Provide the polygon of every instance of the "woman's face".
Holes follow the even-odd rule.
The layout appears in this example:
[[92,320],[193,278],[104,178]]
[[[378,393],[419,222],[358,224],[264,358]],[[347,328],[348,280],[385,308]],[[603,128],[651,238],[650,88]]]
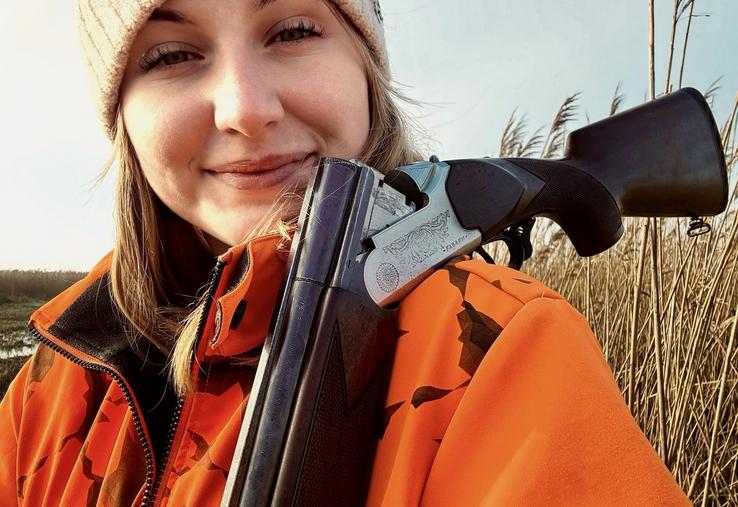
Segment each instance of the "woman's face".
[[369,121],[368,89],[363,64],[349,34],[322,0],[169,0],[151,16],[133,43],[121,90],[123,120],[146,177],[154,192],[171,210],[206,233],[216,253],[241,241],[249,231],[272,210],[273,203],[284,191],[305,186],[317,159],[322,156],[358,157],[368,137]]

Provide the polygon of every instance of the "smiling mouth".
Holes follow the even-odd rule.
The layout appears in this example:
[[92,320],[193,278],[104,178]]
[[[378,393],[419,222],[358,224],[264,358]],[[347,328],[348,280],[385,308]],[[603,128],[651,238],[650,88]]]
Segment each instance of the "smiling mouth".
[[284,186],[293,176],[307,168],[312,169],[317,159],[315,154],[309,153],[302,156],[272,157],[253,162],[249,161],[232,163],[205,170],[206,174],[229,186],[239,190],[266,190],[280,185]]

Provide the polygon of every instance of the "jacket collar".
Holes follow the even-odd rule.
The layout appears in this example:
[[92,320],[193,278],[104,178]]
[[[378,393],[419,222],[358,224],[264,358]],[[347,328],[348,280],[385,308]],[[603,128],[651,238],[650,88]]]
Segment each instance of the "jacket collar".
[[224,264],[222,273],[214,292],[214,301],[202,335],[197,356],[205,360],[211,359],[215,360],[227,358],[232,361],[247,360],[257,357],[267,333],[282,285],[288,254],[280,245],[280,237],[272,235],[255,239],[246,244],[235,246],[219,257],[219,261]]
[[[259,348],[265,338],[283,279],[287,255],[278,248],[279,239],[275,236],[265,236],[231,248],[217,259],[219,267],[222,271],[212,292],[214,299],[204,326],[196,356],[198,360],[239,360],[251,354],[258,356]],[[130,326],[124,325],[125,319],[115,304],[110,289],[110,270],[113,253],[109,253],[81,280],[37,310],[31,317],[31,323],[41,334],[71,355],[86,361],[110,366],[124,374],[133,367],[130,363],[136,355],[166,363],[166,358],[161,354],[148,355],[156,350],[141,335],[130,341],[126,335]],[[142,344],[142,350],[131,350],[130,342]]]

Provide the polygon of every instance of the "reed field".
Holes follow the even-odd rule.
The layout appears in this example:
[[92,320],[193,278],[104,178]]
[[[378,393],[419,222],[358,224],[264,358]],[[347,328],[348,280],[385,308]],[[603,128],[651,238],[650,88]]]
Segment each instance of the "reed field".
[[[585,315],[593,329],[633,415],[673,475],[695,505],[738,505],[738,359],[736,339],[738,320],[738,207],[736,166],[738,162],[738,93],[728,117],[717,118],[730,181],[728,212],[707,220],[713,231],[695,238],[687,235],[691,219],[626,219],[624,236],[613,248],[593,258],[580,259],[562,231],[553,223],[539,218],[533,234],[534,255],[522,268],[560,293]],[[0,350],[23,350],[23,354],[0,355],[0,395],[28,352],[25,322],[32,309],[82,276],[78,273],[0,272]],[[563,154],[566,135],[577,114],[578,93],[565,99],[549,128],[529,131],[524,117],[513,113],[503,133],[498,156],[557,158]],[[667,68],[663,69],[663,86],[657,92],[653,53],[653,0],[646,0],[651,14],[649,40],[650,78],[647,85],[652,98],[682,85],[690,28],[699,0],[673,0]],[[621,111],[624,99],[616,87],[609,113]],[[503,248],[496,244],[489,251],[497,260],[505,259]],[[708,99],[718,91],[717,85],[703,91]]]
[[15,301],[19,299],[35,299],[44,301],[53,297],[83,277],[84,273],[71,271],[15,270],[0,270],[0,303],[5,303]]
[[738,244],[736,237],[738,215],[733,185],[729,212],[710,221],[714,230],[709,234],[695,238],[686,237],[688,219],[626,219],[624,236],[615,247],[596,257],[581,260],[562,232],[552,223],[540,224],[533,239],[535,256],[524,266],[524,270],[558,291],[586,316],[599,340],[624,397],[637,421],[679,483],[696,505],[738,505],[738,357],[736,350]]
[[[634,417],[672,473],[695,505],[738,505],[738,359],[736,337],[738,318],[738,211],[736,166],[738,162],[738,93],[728,118],[717,118],[729,175],[729,211],[707,220],[713,231],[699,237],[687,237],[690,219],[625,219],[625,234],[615,247],[595,257],[582,260],[559,227],[540,217],[531,237],[535,253],[522,269],[559,292],[588,318]],[[547,132],[543,128],[529,134],[524,116],[511,115],[502,137],[499,156],[557,158],[563,154],[568,124],[576,117],[579,93],[565,99]],[[663,92],[681,88],[690,29],[697,0],[675,0]],[[653,40],[653,0],[649,0],[649,96],[657,98]],[[609,110],[612,115],[620,110],[624,100],[617,87]],[[716,82],[703,92],[709,102],[718,89]],[[489,250],[493,257],[506,257],[497,245]]]
[[738,312],[736,224],[738,220],[733,197],[731,213],[712,221],[713,233],[703,237],[686,239],[686,221],[671,219],[656,222],[656,248],[649,233],[655,222],[647,220],[626,220],[626,233],[618,244],[607,252],[591,259],[580,259],[558,228],[544,225],[534,239],[535,257],[523,269],[558,291],[586,316],[599,340],[626,401],[640,426],[684,490],[696,505],[738,505],[738,432],[736,428],[738,409],[738,376],[736,348],[736,316]]

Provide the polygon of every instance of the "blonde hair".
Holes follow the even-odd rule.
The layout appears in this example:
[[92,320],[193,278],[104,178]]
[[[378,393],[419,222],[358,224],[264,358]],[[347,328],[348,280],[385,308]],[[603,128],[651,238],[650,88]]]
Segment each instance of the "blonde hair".
[[[146,180],[119,110],[114,131],[114,159],[118,164],[115,205],[116,231],[111,270],[111,291],[117,305],[134,329],[130,329],[129,336],[132,346],[137,347],[135,336],[142,335],[170,357],[170,375],[177,394],[181,396],[194,390],[192,375],[192,361],[201,321],[207,304],[204,296],[188,307],[178,306],[169,298],[164,273],[165,261],[159,229],[160,219],[157,209],[160,202]],[[380,57],[374,53],[343,13],[330,2],[326,2],[351,36],[364,64],[369,90],[370,125],[367,142],[358,158],[382,172],[421,159],[411,136],[408,120],[397,105],[397,100],[407,100],[394,88],[382,67]],[[243,241],[248,241],[266,234],[278,234],[287,240],[292,225],[296,220],[295,211],[300,209],[290,203],[291,193],[276,203],[274,209]],[[192,225],[194,234],[203,234]]]

